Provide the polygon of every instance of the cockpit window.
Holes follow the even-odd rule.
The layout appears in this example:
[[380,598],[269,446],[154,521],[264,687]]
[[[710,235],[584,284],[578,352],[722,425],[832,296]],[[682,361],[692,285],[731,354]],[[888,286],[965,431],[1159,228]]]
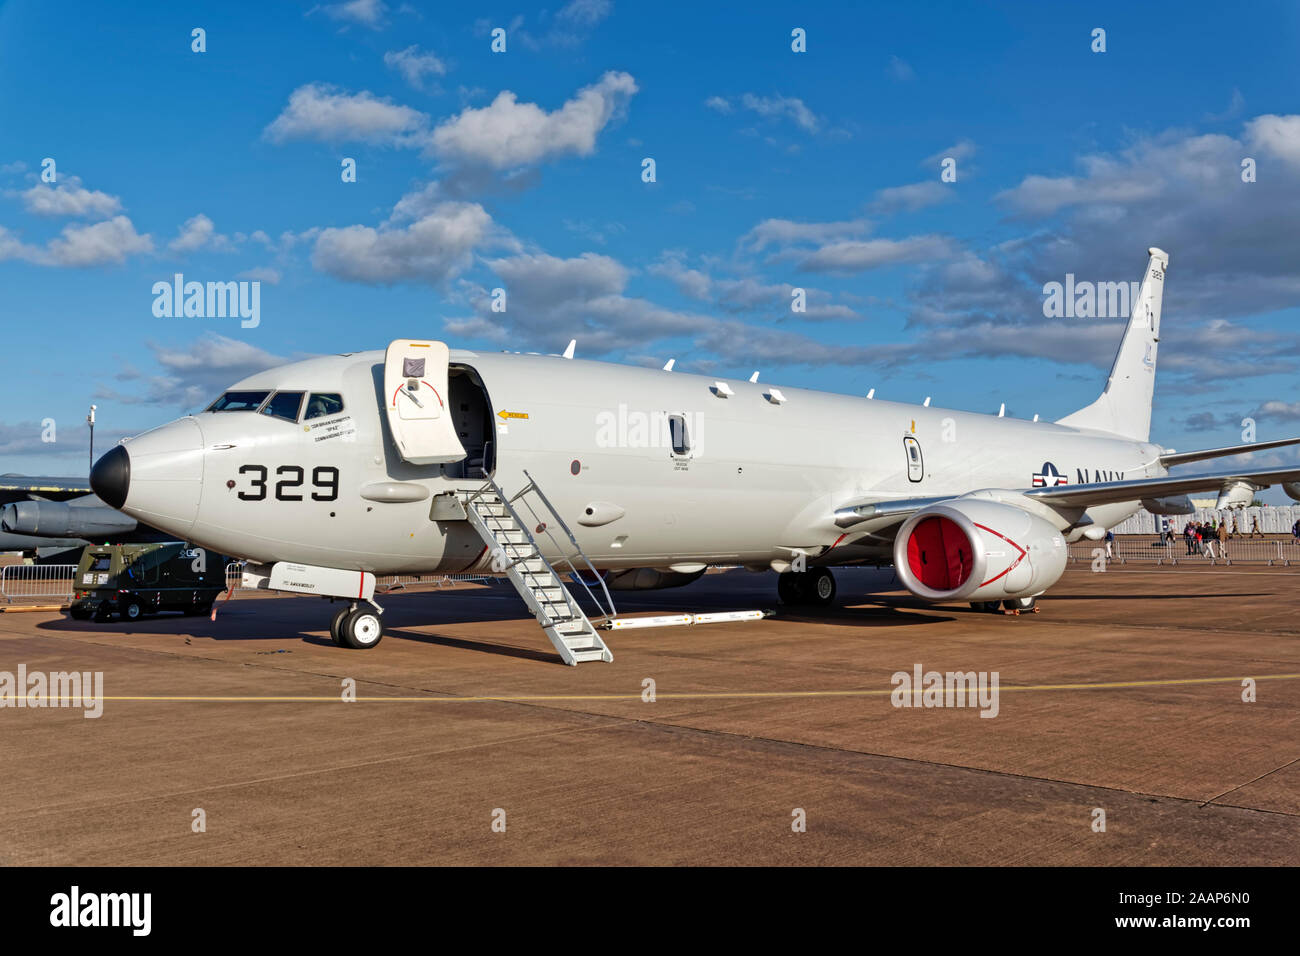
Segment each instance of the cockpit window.
[[297,422],[304,394],[300,391],[281,391],[276,393],[262,409],[260,413],[292,422]]
[[270,391],[231,391],[224,394],[209,406],[207,410],[212,412],[233,411],[255,411],[269,397]]
[[313,393],[308,402],[304,421],[319,417],[323,417],[340,413],[343,409],[343,403],[341,395],[336,393]]

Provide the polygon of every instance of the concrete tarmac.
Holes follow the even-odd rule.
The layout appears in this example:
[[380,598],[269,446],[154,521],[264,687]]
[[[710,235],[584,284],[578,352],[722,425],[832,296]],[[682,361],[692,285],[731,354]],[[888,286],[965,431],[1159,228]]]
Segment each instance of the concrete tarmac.
[[[103,715],[87,720],[79,709],[0,708],[0,864],[136,865],[348,864],[1296,865],[1300,855],[1300,570],[1263,567],[1113,568],[1102,574],[1077,565],[1040,602],[1040,613],[1015,617],[975,612],[965,605],[925,606],[889,586],[890,574],[838,569],[839,598],[830,610],[778,607],[773,574],[716,573],[684,589],[615,593],[622,615],[776,607],[767,621],[608,632],[615,661],[565,667],[508,585],[398,591],[383,596],[387,634],[373,651],[337,649],[328,638],[329,605],[318,599],[236,593],[215,619],[162,616],[131,624],[78,622],[52,611],[0,615],[0,672],[102,671]],[[895,707],[892,674],[921,670],[998,672],[997,714],[983,718],[979,707]],[[1254,678],[1255,702],[1243,702],[1243,678]],[[355,681],[356,703],[342,701],[347,680]]]

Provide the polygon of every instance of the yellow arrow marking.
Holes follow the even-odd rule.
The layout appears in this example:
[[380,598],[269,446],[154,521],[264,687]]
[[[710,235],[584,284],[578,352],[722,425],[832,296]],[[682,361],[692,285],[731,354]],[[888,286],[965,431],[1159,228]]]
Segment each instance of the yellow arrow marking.
[[500,418],[504,419],[528,419],[529,417],[528,413],[512,412],[502,410],[497,413]]

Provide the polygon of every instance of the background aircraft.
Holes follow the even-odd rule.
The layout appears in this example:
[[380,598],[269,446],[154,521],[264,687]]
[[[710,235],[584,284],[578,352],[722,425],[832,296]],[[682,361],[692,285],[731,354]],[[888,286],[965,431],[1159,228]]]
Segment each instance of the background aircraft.
[[31,552],[44,559],[62,560],[68,550],[80,548],[93,541],[128,542],[166,540],[167,536],[158,530],[141,525],[134,519],[109,506],[92,493],[88,479],[36,477],[7,474],[0,476],[0,552]]

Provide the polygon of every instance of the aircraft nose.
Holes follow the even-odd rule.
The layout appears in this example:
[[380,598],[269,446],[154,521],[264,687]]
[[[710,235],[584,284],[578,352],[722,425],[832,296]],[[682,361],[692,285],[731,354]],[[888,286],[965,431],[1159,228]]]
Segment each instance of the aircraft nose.
[[125,446],[118,445],[102,456],[91,469],[90,476],[91,488],[97,496],[111,507],[119,510],[125,503],[129,493],[131,470],[130,457]]
[[92,468],[91,488],[108,504],[140,522],[185,540],[193,527],[201,498],[204,461],[204,442],[200,427],[192,417],[186,417],[135,436],[105,454]]

